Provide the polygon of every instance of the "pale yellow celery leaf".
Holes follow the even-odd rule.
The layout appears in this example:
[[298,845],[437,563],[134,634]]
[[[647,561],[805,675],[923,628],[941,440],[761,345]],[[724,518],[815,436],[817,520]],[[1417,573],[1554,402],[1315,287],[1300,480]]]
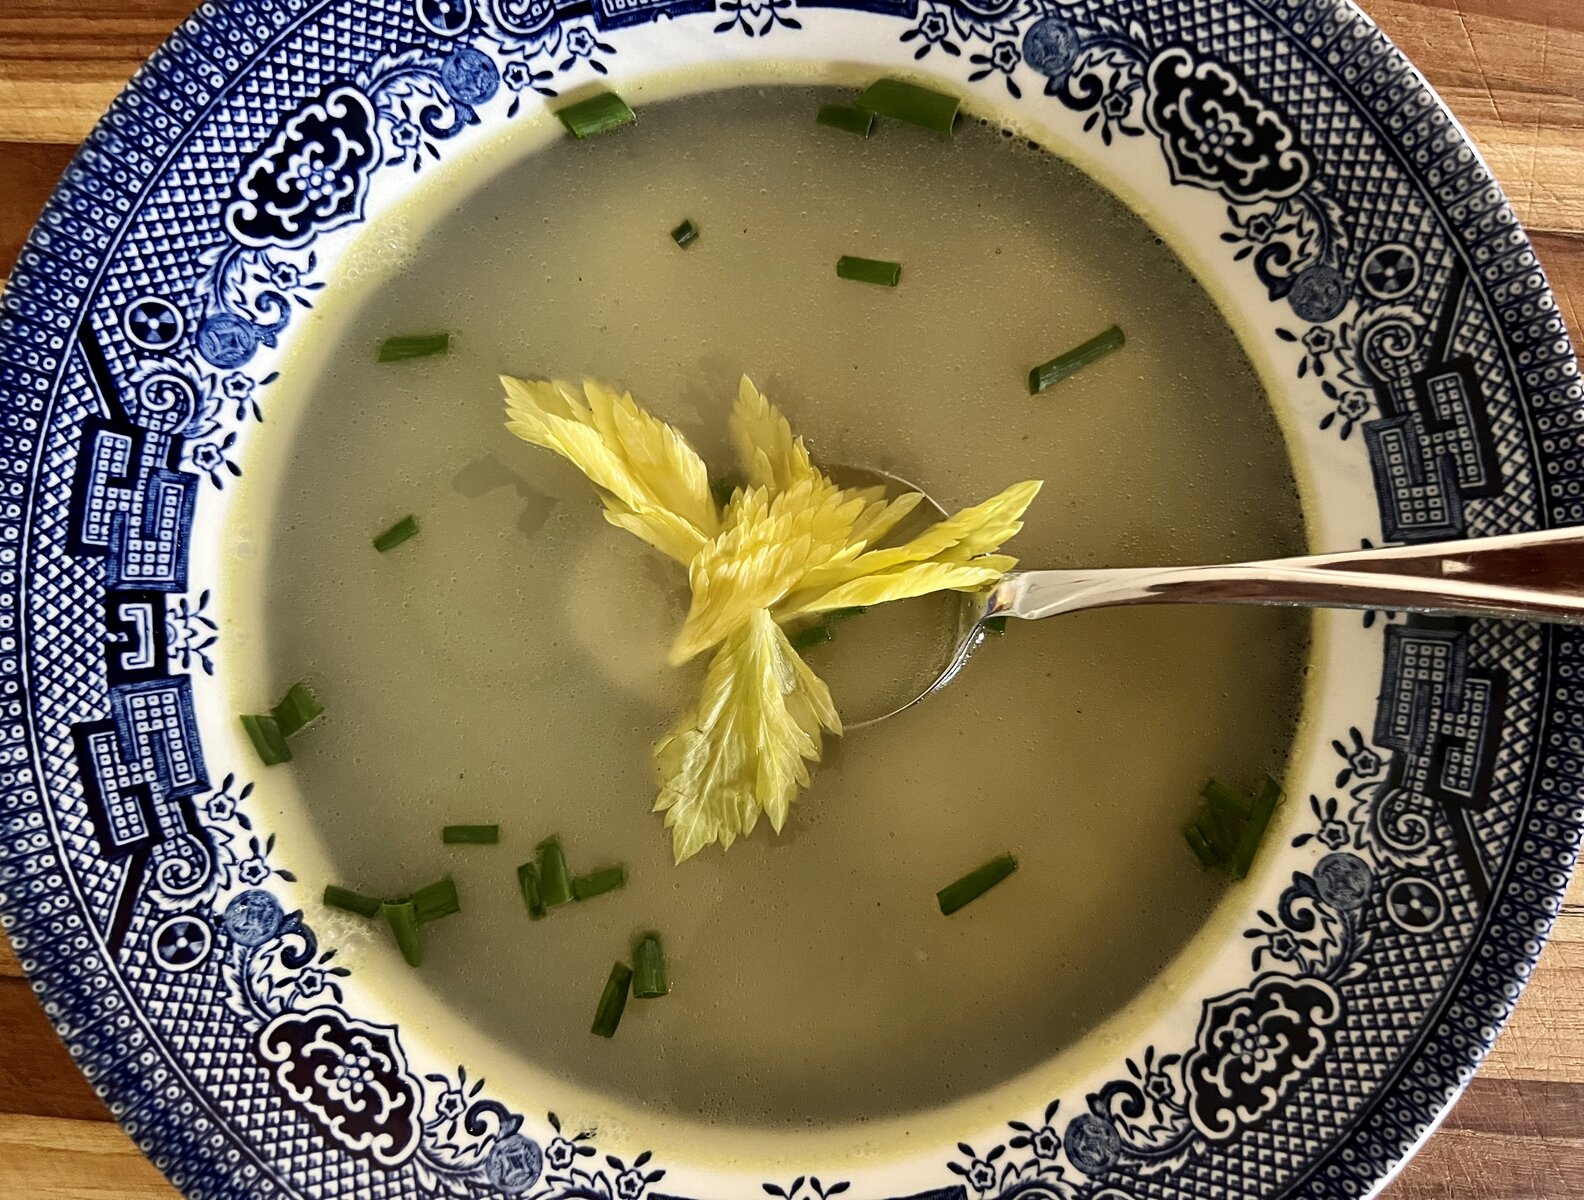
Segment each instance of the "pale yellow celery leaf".
[[609,497],[605,497],[604,519],[614,527],[626,530],[673,559],[685,565],[695,556],[705,543],[704,537],[689,523],[669,512],[648,508],[635,510]]
[[844,569],[861,555],[873,541],[883,538],[893,525],[904,518],[923,497],[917,493],[908,493],[892,503],[880,498],[870,499],[868,494],[881,489],[848,489],[843,493],[848,497],[860,497],[866,500],[865,508],[848,535],[847,545],[810,570],[796,586],[799,591],[812,586],[829,586],[848,577]]
[[812,571],[847,550],[853,524],[867,507],[864,498],[848,496],[818,475],[772,497],[763,486],[742,491],[727,509],[722,531],[695,556],[689,567],[692,598],[687,620],[672,647],[670,661],[678,665],[720,641],[756,610],[774,606]]
[[757,389],[746,375],[740,379],[738,398],[730,418],[730,430],[748,481],[753,486],[766,488],[774,494],[788,490],[796,484],[820,475],[812,463],[803,439],[793,435],[788,421]]
[[871,505],[862,518],[855,524],[852,535],[855,540],[874,545],[886,537],[892,530],[912,513],[924,499],[923,493],[909,491],[892,500],[882,500]]
[[[985,569],[993,570],[1003,575],[1013,570],[1017,565],[1019,560],[1014,556],[1002,554],[983,554],[974,557],[968,565]],[[952,561],[947,559],[935,561]]]
[[618,394],[596,381],[586,380],[583,385],[595,425],[608,442],[618,447],[633,471],[660,507],[687,521],[708,537],[719,530],[719,514],[709,486],[708,469],[700,456],[680,433],[636,404],[630,393]]
[[630,507],[641,507],[651,503],[651,498],[633,474],[619,449],[609,445],[595,428],[574,420],[551,415],[524,416],[508,424],[508,429],[523,439],[556,452],[573,464],[595,485]]
[[802,663],[768,612],[762,609],[750,615],[725,641],[710,664],[699,701],[680,723],[655,745],[655,758],[662,780],[654,810],[665,812],[665,825],[672,830],[674,857],[679,863],[713,842],[728,845],[751,831],[762,811],[779,831],[798,792],[809,781],[807,762],[819,761],[821,729],[840,730],[827,688]]
[[993,550],[1021,529],[1021,516],[1042,486],[1039,481],[1029,481],[1012,486],[986,501],[963,510],[933,525],[902,545],[869,551],[844,564],[835,565],[814,573],[804,583],[805,588],[832,587],[845,582],[891,570],[909,563],[933,560],[960,562],[975,556],[971,553],[958,558],[955,548],[965,545],[976,547],[975,554]]
[[589,417],[588,411],[569,384],[561,381],[539,380],[525,380],[503,375],[498,378],[505,391],[509,414],[539,414],[557,416],[586,423]]
[[592,415],[563,383],[516,380],[502,377],[507,386],[507,429],[524,440],[555,452],[570,461],[596,485],[632,507],[652,504],[652,498],[633,473],[618,444],[610,443],[594,425]]
[[685,565],[719,527],[704,465],[684,439],[641,410],[627,397],[616,397],[597,385],[589,385],[588,395],[597,399],[599,414],[584,405],[568,385],[558,382],[525,381],[502,377],[507,396],[508,429],[522,439],[560,454],[585,474],[602,493],[610,523],[627,529]]
[[983,511],[980,519],[972,522],[962,539],[951,549],[936,557],[943,561],[965,562],[994,551],[1018,533],[1023,527],[1022,516],[1042,488],[1042,481],[1025,481],[1015,485],[977,507]]
[[776,612],[777,619],[784,620],[848,607],[865,607],[897,600],[907,599],[946,590],[973,591],[994,584],[1002,575],[1001,570],[970,564],[923,562],[899,567],[887,572],[854,579],[824,590],[811,590],[794,594]]
[[[1041,481],[1026,481],[1010,487],[987,500],[964,509],[936,523],[903,545],[873,552],[873,570],[884,570],[901,563],[950,557],[950,561],[961,561],[996,549],[1022,529],[1021,517],[1042,486]],[[865,555],[853,565],[869,562],[871,556]],[[960,559],[956,555],[965,547],[970,549]]]
[[843,725],[827,685],[808,666],[788,640],[786,649],[789,654],[797,685],[788,695],[788,707],[802,729],[816,739],[821,730],[839,735],[843,733]]
[[609,447],[596,429],[557,417],[543,417],[538,420],[546,435],[541,443],[571,461],[602,493],[608,521],[632,532],[685,565],[709,540],[690,522],[651,501],[647,490],[632,475],[624,457]]

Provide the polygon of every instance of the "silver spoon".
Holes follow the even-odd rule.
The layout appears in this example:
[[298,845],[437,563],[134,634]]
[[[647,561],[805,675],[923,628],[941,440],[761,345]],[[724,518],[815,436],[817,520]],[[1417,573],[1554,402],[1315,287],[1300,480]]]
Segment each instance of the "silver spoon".
[[[1584,526],[1517,534],[1225,565],[1013,571],[986,595],[964,596],[953,653],[933,681],[915,696],[884,714],[847,726],[860,729],[893,717],[946,686],[961,671],[985,637],[984,621],[998,617],[1036,619],[1107,607],[1154,604],[1237,604],[1364,609],[1584,624]],[[923,492],[905,479],[876,469],[843,467],[837,480]],[[944,519],[946,511],[925,492],[923,504]]]

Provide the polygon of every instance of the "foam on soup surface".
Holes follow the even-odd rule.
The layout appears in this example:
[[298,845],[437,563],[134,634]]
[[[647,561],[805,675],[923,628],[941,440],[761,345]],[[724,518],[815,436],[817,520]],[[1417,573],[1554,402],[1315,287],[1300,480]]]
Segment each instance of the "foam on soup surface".
[[[445,212],[410,215],[433,226],[386,285],[341,321],[322,370],[287,377],[309,395],[267,549],[270,677],[259,695],[308,677],[329,706],[327,719],[295,742],[294,773],[334,865],[335,882],[389,895],[452,872],[465,911],[428,930],[426,963],[414,976],[467,1020],[582,1092],[710,1123],[805,1127],[908,1113],[1009,1080],[1070,1045],[1139,990],[1193,935],[1220,892],[1187,852],[1180,832],[1208,775],[1246,788],[1283,766],[1295,723],[1308,620],[1281,610],[1163,608],[1109,611],[1011,627],[947,691],[892,722],[833,741],[789,827],[674,866],[654,800],[650,745],[697,692],[698,672],[663,665],[687,599],[679,567],[603,522],[586,479],[503,430],[497,373],[593,376],[628,388],[726,468],[725,415],[745,371],[781,406],[822,462],[877,466],[914,481],[953,510],[1025,477],[1047,480],[1011,550],[1031,566],[1217,561],[1302,551],[1299,503],[1274,418],[1241,349],[1207,297],[1143,222],[1071,167],[973,120],[951,142],[884,121],[867,141],[815,125],[817,104],[847,95],[791,87],[724,90],[642,108],[638,125],[584,143],[564,139],[512,163]],[[940,608],[898,606],[849,621],[809,656],[845,706],[868,706],[867,680],[916,671],[940,634]],[[625,863],[626,889],[528,921],[513,871],[546,835],[560,834],[575,871]],[[632,1003],[614,1041],[591,1038],[588,1023],[610,964],[650,927],[663,934],[675,986],[667,999]],[[1026,395],[1026,370],[1116,321],[1128,346],[1040,396]],[[1018,874],[949,920],[936,910],[935,891],[1003,849],[1021,859]],[[393,366],[374,361],[383,338],[453,330],[450,355]],[[837,279],[843,253],[902,262],[895,291]],[[448,822],[500,822],[500,847],[446,849],[438,832]],[[423,532],[390,555],[374,554],[368,537],[410,510]],[[667,234],[686,216],[701,234],[685,252]]]

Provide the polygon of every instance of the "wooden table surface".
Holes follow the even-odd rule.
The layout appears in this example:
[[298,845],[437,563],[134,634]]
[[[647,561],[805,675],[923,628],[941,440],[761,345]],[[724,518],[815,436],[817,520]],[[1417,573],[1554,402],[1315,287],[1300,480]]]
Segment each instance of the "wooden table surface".
[[[1584,320],[1584,0],[1364,0],[1363,6],[1411,57],[1457,113],[1497,173],[1535,241],[1577,345]],[[1511,1022],[1483,1068],[1442,1127],[1390,1187],[1388,1200],[1584,1200],[1584,878],[1576,878],[1551,940]],[[194,0],[0,0],[0,278],[6,273],[54,182],[79,142],[136,68],[190,10]],[[17,1200],[177,1200],[175,1191],[120,1132],[56,1038],[4,940],[0,936],[0,1195]]]

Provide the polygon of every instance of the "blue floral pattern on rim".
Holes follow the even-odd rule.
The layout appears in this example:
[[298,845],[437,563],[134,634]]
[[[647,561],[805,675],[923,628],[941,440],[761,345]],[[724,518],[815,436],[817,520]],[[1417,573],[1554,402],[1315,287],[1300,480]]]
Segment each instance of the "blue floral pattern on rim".
[[[1174,183],[1224,199],[1228,263],[1257,279],[1319,419],[1368,460],[1385,538],[1399,542],[1584,520],[1577,455],[1584,392],[1554,305],[1510,212],[1443,112],[1365,20],[1332,0],[849,0],[656,0],[563,7],[551,0],[231,0],[187,24],[115,107],[66,175],[0,304],[0,384],[9,497],[0,519],[0,806],[0,914],[70,1045],[134,1137],[189,1195],[470,1196],[644,1200],[669,1173],[649,1151],[626,1159],[490,1098],[483,1079],[414,1065],[398,1031],[351,1011],[347,970],[278,889],[296,882],[275,835],[254,827],[251,785],[230,772],[214,785],[194,713],[194,677],[212,675],[221,646],[207,588],[189,596],[188,545],[202,480],[219,489],[241,472],[247,429],[266,418],[277,344],[321,288],[320,240],[360,223],[381,172],[420,173],[470,128],[515,119],[529,100],[611,72],[627,34],[661,17],[697,19],[718,38],[796,38],[838,7],[864,12],[907,53],[1023,103],[1060,104],[1102,148],[1152,138]],[[1577,632],[1367,616],[1382,648],[1380,708],[1336,739],[1335,795],[1314,795],[1293,847],[1313,856],[1250,925],[1247,981],[1201,1002],[1197,1029],[1179,1045],[1143,1047],[1076,1107],[1057,1098],[992,1144],[977,1136],[941,1161],[935,1198],[1353,1194],[1368,1189],[1432,1120],[1507,1013],[1578,851],[1584,759],[1567,733],[1584,715],[1584,639]],[[829,1200],[856,1185],[807,1175],[762,1186],[776,1200]]]

